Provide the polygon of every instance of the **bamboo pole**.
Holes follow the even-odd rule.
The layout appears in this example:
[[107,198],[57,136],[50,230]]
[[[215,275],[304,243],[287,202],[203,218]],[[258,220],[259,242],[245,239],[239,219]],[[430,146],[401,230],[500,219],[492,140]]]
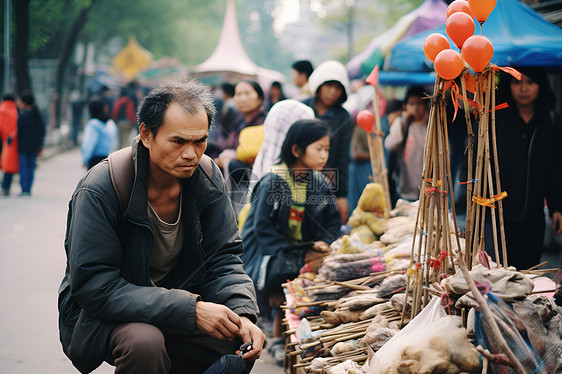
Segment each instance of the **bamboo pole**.
[[472,226],[473,224],[471,220],[472,214],[472,207],[473,173],[474,132],[473,131],[472,124],[470,116],[471,112],[467,100],[466,82],[465,78],[466,74],[470,74],[467,68],[461,76],[461,84],[462,94],[465,99],[463,103],[465,114],[465,118],[467,129],[467,157],[468,161],[467,168],[467,202],[465,228],[465,258],[470,267],[472,263],[472,243],[470,239],[472,234]]
[[[379,161],[379,165],[380,169],[378,174],[379,182],[382,185],[385,196],[385,218],[389,218],[390,214],[391,207],[389,186],[388,177],[388,171],[386,167],[386,163],[382,141],[382,138],[377,134],[381,133],[381,123],[379,103],[377,88],[377,85],[373,85],[373,89],[374,93],[373,98],[373,106],[375,121],[375,128],[377,135],[375,141],[376,148],[375,146],[376,155]],[[371,133],[371,138],[373,136]]]
[[[476,91],[476,95],[478,106],[478,121],[479,125],[478,134],[478,143],[476,159],[476,166],[475,179],[479,180],[475,182],[473,196],[481,196],[483,183],[482,184],[483,154],[484,137],[485,135],[484,126],[482,122],[483,113],[482,96],[483,87],[482,86],[482,74],[478,73],[476,76],[477,85]],[[473,253],[472,254],[471,264],[472,264],[479,249],[478,241],[480,228],[479,222],[481,213],[483,214],[481,206],[472,201],[472,215],[471,219],[474,229],[471,240],[473,244],[472,249]]]
[[[494,159],[496,182],[498,192],[501,193],[502,192],[499,170],[499,164],[497,148],[496,130],[495,119],[495,108],[496,104],[495,95],[495,82],[493,78],[491,78],[490,80],[491,96],[492,103],[491,130],[492,142]],[[504,225],[503,208],[503,201],[499,199],[498,204],[498,211],[500,227],[500,232],[502,248],[503,264],[504,267],[508,267],[508,261],[506,245],[506,241]],[[495,78],[495,73],[490,74]]]

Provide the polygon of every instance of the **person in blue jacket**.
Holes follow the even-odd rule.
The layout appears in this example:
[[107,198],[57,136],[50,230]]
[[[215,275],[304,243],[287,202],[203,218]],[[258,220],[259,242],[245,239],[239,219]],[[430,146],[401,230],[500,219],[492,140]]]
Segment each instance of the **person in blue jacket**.
[[106,105],[101,99],[94,99],[88,104],[91,118],[86,122],[81,146],[81,150],[83,162],[83,166],[89,169],[107,157],[112,152],[118,149],[118,129],[116,124],[109,116]]
[[[330,138],[328,129],[319,119],[298,120],[289,130],[281,149],[280,163],[271,167],[269,171],[256,185],[248,216],[242,230],[242,239],[245,250],[241,257],[245,265],[245,270],[255,283],[258,293],[258,298],[268,302],[270,307],[277,308],[273,325],[273,343],[270,350],[278,363],[282,362],[284,351],[282,332],[280,306],[282,302],[281,284],[267,284],[267,279],[272,280],[263,271],[268,268],[268,263],[273,261],[285,251],[289,251],[300,267],[312,261],[319,260],[331,252],[329,245],[337,238],[340,226],[340,216],[336,207],[336,198],[328,181],[320,172],[328,161],[330,146]],[[307,242],[311,244],[295,251],[295,245]],[[293,278],[299,274],[293,274]]]

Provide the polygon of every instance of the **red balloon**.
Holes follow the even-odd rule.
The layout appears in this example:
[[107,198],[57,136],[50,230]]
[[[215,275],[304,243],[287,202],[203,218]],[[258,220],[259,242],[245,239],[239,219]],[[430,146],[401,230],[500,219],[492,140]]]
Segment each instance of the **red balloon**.
[[366,110],[361,110],[363,111],[359,112],[356,118],[357,124],[363,129],[368,132],[372,131],[375,120],[373,115],[370,111]]
[[429,60],[433,62],[438,53],[446,49],[450,49],[450,43],[446,37],[438,33],[433,33],[426,38],[424,43],[423,50],[425,55]]
[[474,34],[475,27],[474,20],[467,14],[463,12],[456,12],[449,17],[446,22],[446,32],[449,37],[455,44],[461,50],[464,41]]
[[496,4],[496,0],[468,0],[469,5],[474,14],[476,18],[481,24],[484,23],[494,8]]
[[478,35],[474,35],[466,40],[462,49],[462,56],[467,63],[476,73],[482,72],[487,65],[491,61],[494,51],[493,46],[489,39],[484,36]]
[[440,52],[436,57],[434,62],[434,66],[435,70],[440,77],[447,80],[451,80],[457,77],[462,71],[464,66],[463,65],[461,54],[451,49],[447,49]]
[[469,5],[468,1],[464,0],[455,0],[448,6],[447,13],[447,18],[451,16],[453,14],[457,12],[462,12],[467,13],[474,20],[475,16]]

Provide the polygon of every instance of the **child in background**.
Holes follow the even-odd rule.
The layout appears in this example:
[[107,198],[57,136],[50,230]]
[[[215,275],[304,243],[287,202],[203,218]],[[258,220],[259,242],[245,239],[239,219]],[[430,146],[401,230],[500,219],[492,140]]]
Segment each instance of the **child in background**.
[[307,105],[313,108],[316,118],[321,119],[327,126],[330,132],[330,155],[324,173],[331,180],[337,200],[337,205],[342,224],[346,223],[349,216],[349,203],[347,198],[349,182],[350,149],[352,130],[352,120],[350,114],[342,105],[346,102],[350,89],[350,83],[346,68],[338,61],[330,60],[322,63],[314,70],[309,80],[309,86],[313,96],[303,101]]
[[284,351],[284,340],[282,336],[282,318],[280,306],[283,301],[283,292],[280,284],[264,284],[264,272],[273,256],[280,256],[285,251],[299,243],[311,242],[311,247],[300,249],[300,266],[322,258],[330,253],[330,245],[337,237],[340,226],[340,217],[336,207],[336,199],[328,181],[319,171],[323,169],[328,159],[329,154],[330,140],[327,127],[319,120],[298,120],[289,130],[281,149],[280,163],[273,166],[255,187],[250,210],[241,234],[245,250],[241,257],[245,265],[245,270],[255,283],[259,298],[263,302],[267,301],[275,311],[273,334],[274,339],[269,349],[279,365],[283,363]]
[[389,134],[385,140],[385,148],[390,152],[398,152],[400,169],[398,185],[398,189],[399,197],[406,200],[414,201],[419,199],[419,190],[423,165],[424,147],[428,121],[427,104],[423,99],[425,89],[421,86],[413,86],[408,88],[404,102],[404,110],[401,116],[396,118],[391,124]]
[[[399,162],[400,156],[398,152],[394,151],[389,151],[385,146],[385,157],[388,175],[389,189],[391,201],[391,207],[394,208],[398,199],[397,181],[399,176]],[[402,115],[403,111],[403,105],[402,101],[395,99],[389,99],[387,103],[385,114],[381,119],[381,131],[385,134],[384,139],[388,136],[390,130],[390,126],[394,121],[394,120]]]

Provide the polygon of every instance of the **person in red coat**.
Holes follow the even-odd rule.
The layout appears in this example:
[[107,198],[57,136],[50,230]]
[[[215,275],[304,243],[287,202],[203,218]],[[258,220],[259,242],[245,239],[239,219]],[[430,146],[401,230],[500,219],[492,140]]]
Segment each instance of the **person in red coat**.
[[1,186],[2,186],[2,191],[5,196],[8,196],[10,192],[10,188],[13,178],[13,174],[18,172],[19,168],[18,159],[17,134],[17,120],[18,116],[17,107],[15,101],[15,96],[11,94],[4,95],[0,104],[0,138],[2,142],[2,151],[0,157],[0,168],[4,173]]

